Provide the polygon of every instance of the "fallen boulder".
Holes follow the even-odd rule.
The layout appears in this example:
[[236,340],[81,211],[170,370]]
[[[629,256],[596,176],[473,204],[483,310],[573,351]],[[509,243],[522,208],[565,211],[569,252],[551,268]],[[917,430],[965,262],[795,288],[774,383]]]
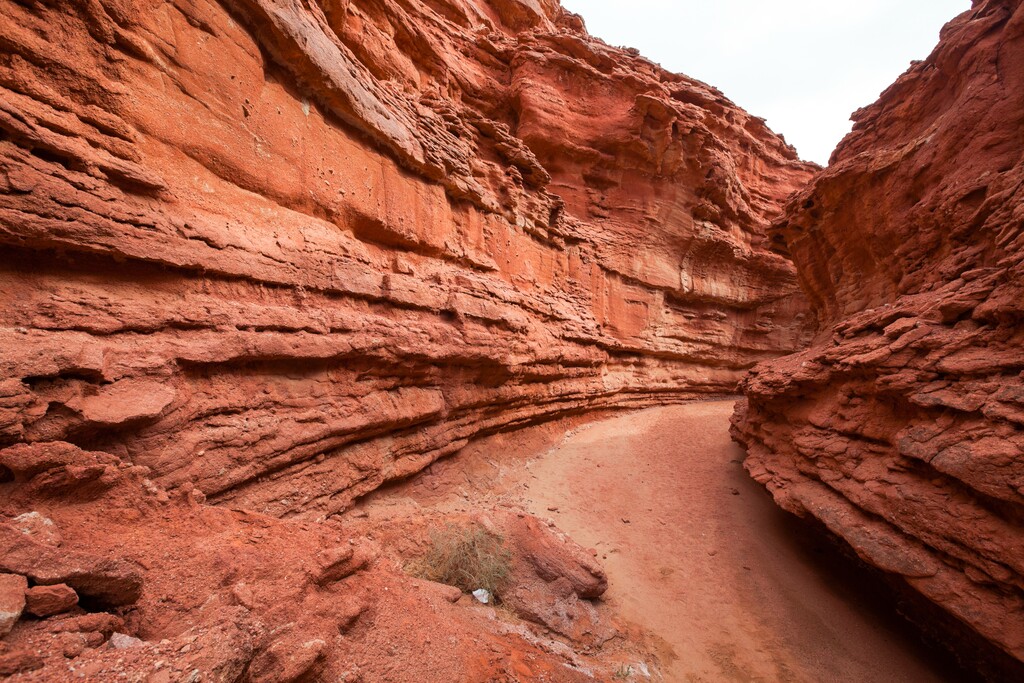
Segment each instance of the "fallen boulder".
[[564,577],[568,581],[576,595],[582,598],[598,598],[607,590],[608,584],[606,574],[595,559],[584,549],[570,539],[555,532],[533,517],[526,516],[513,521],[511,537],[518,550],[518,554],[528,560],[540,578],[550,583]]
[[27,590],[25,594],[26,604],[26,610],[31,614],[38,617],[45,617],[67,612],[78,604],[78,596],[74,589],[64,583],[53,585],[35,586]]
[[337,547],[324,550],[317,555],[313,579],[318,585],[324,585],[338,581],[366,567],[372,559],[372,555],[368,550],[347,545]]
[[0,637],[6,636],[12,629],[21,616],[26,604],[25,593],[27,586],[27,582],[24,576],[16,574],[0,574]]

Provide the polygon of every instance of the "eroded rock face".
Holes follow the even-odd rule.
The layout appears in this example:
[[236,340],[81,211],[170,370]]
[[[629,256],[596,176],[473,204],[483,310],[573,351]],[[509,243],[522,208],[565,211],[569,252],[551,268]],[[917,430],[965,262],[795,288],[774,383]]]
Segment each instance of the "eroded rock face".
[[193,486],[215,501],[281,515],[336,512],[386,480],[408,475],[481,435],[574,412],[676,401],[700,394],[730,392],[752,363],[800,348],[811,322],[788,260],[766,249],[763,231],[785,197],[812,173],[780,138],[714,90],[587,36],[581,21],[551,0],[288,0],[29,2],[2,0],[0,4],[0,289],[0,445],[62,441],[148,467],[161,487]]
[[873,105],[856,113],[854,132],[837,148],[830,167],[794,198],[773,231],[776,243],[796,261],[801,281],[821,321],[820,333],[808,351],[758,366],[744,384],[747,401],[736,412],[734,434],[748,449],[747,469],[789,510],[821,521],[869,563],[895,576],[1018,661],[1024,661],[1024,246],[1024,6],[1017,0],[986,0],[947,26],[933,55],[914,66]]

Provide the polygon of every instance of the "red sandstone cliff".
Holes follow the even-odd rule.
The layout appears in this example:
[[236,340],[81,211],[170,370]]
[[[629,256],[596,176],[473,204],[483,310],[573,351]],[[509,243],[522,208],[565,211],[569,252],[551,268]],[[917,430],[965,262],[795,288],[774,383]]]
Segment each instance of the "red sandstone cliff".
[[[171,0],[0,0],[0,570],[0,609],[6,616],[82,606],[73,616],[21,622],[0,646],[0,675],[21,670],[30,681],[125,675],[145,680],[494,680],[505,674],[556,681],[593,680],[589,660],[523,626],[450,604],[451,594],[407,577],[354,520],[311,523],[348,508],[354,499],[496,432],[592,410],[643,406],[732,391],[749,366],[804,346],[813,323],[790,262],[767,249],[765,231],[787,195],[812,175],[785,143],[714,90],[587,36],[581,21],[550,0]],[[557,557],[536,558],[536,543],[514,549],[535,622],[589,624],[594,610],[567,578],[595,572],[586,554],[545,538],[540,545]],[[614,630],[588,626],[587,643]],[[412,528],[402,541],[415,546],[423,528]]]
[[736,411],[734,434],[748,448],[747,468],[787,510],[821,521],[866,562],[894,576],[1018,661],[1024,660],[1024,167],[1024,5],[1018,0],[984,0],[943,29],[940,45],[927,60],[917,63],[871,106],[855,113],[855,128],[834,153],[830,167],[794,198],[772,231],[775,245],[795,260],[801,282],[820,320],[820,332],[808,351],[758,366],[744,384],[747,402]]
[[24,2],[0,2],[0,241],[3,245],[0,360],[0,444],[66,441],[148,467],[161,486],[196,485],[214,500],[273,513],[336,512],[383,481],[414,472],[481,435],[574,412],[671,402],[700,394],[730,392],[753,363],[800,348],[807,320],[790,262],[766,250],[762,233],[782,202],[811,172],[777,136],[714,90],[587,36],[580,20],[549,1],[366,0],[362,2],[239,0]]

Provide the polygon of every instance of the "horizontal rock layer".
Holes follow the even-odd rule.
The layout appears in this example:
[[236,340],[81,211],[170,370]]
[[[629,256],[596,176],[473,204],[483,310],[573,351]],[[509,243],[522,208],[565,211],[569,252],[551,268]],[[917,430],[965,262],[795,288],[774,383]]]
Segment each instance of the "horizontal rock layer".
[[336,512],[387,480],[408,475],[482,435],[578,411],[641,406],[730,391],[753,363],[801,348],[813,323],[788,260],[767,250],[764,231],[785,198],[813,172],[783,141],[716,91],[588,36],[580,19],[548,0],[171,0],[0,1],[0,288],[0,444],[67,442],[149,468],[162,487],[197,486],[214,501],[279,514]]
[[985,0],[945,27],[939,46],[927,60],[915,64],[875,104],[856,113],[854,130],[834,153],[830,167],[797,195],[772,230],[779,251],[791,255],[822,326],[809,350],[758,366],[743,386],[747,398],[734,415],[734,434],[748,449],[747,467],[785,509],[819,520],[851,546],[864,561],[896,577],[1008,654],[1007,666],[1024,661],[1024,164],[1024,8],[1018,0]]

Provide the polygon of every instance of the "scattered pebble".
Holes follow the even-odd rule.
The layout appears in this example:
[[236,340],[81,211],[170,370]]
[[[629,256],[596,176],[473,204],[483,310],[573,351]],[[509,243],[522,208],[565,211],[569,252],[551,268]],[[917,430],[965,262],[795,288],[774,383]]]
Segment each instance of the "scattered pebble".
[[141,640],[123,633],[115,632],[111,636],[108,642],[111,648],[120,650],[137,648],[141,646],[145,643]]

